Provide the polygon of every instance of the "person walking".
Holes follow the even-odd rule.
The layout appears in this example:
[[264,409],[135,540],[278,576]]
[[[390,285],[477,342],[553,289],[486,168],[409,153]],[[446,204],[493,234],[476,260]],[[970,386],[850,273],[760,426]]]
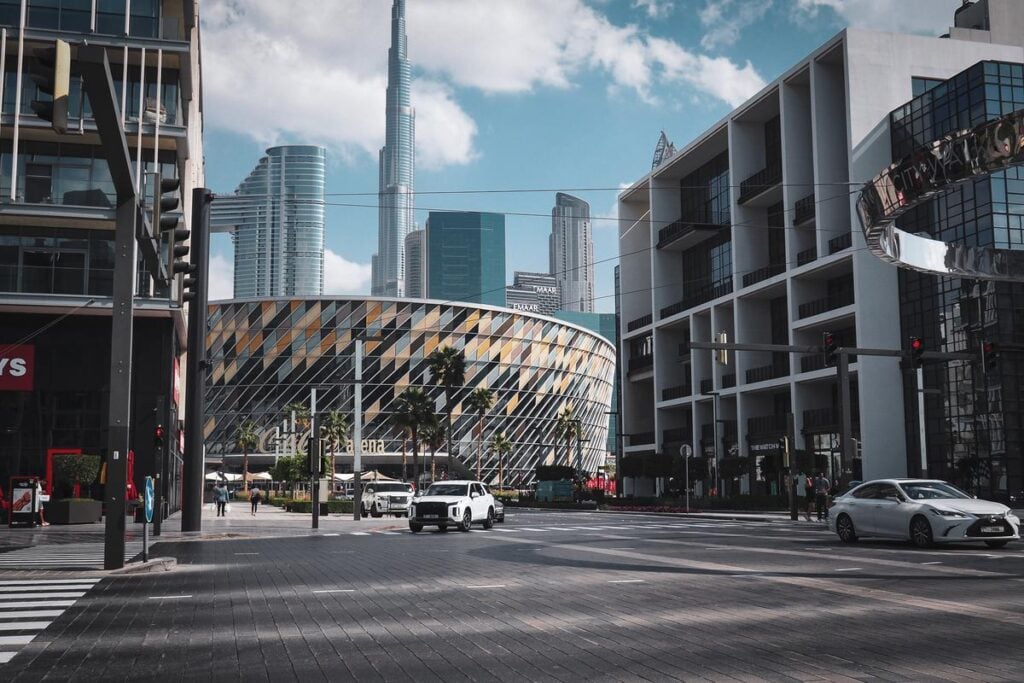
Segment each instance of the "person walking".
[[827,513],[827,498],[831,485],[829,479],[825,476],[823,472],[819,472],[814,481],[814,489],[816,505],[817,521],[825,521]]
[[261,499],[261,493],[258,487],[254,487],[250,492],[251,512],[251,517],[256,515],[258,505]]
[[229,497],[229,493],[226,486],[222,481],[214,487],[214,500],[216,504],[217,517],[226,516],[226,507]]
[[811,475],[807,474],[804,478],[805,511],[805,517],[806,521],[811,521],[811,509],[815,502],[814,487],[814,481]]

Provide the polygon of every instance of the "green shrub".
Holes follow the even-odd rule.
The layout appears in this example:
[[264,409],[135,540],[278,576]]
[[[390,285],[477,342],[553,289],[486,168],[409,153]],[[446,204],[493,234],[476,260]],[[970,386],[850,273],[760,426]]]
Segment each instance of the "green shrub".
[[[281,500],[273,504],[282,505],[287,512],[304,513],[308,514],[312,513],[312,505],[311,501]],[[353,503],[349,500],[335,500],[327,503],[329,514],[353,513]]]
[[553,509],[578,510],[593,510],[597,509],[597,505],[595,501],[570,502],[571,501],[538,501],[534,499],[520,499],[516,501],[505,502],[507,507],[523,507]]

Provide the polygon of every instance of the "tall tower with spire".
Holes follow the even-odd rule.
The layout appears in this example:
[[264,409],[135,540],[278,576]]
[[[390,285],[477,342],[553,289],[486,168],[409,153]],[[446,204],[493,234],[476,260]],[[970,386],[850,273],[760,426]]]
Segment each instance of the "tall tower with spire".
[[407,50],[405,19],[406,0],[393,0],[391,31],[388,65],[388,83],[386,99],[386,129],[385,144],[379,153],[379,221],[378,250],[373,260],[372,283],[372,295],[404,297],[404,276],[405,272],[404,243],[406,235],[414,229],[415,112],[410,103],[411,78]]

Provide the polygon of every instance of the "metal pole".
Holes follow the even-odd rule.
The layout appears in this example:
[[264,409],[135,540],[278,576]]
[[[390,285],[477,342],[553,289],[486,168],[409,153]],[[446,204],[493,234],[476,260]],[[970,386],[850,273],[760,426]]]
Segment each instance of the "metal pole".
[[361,475],[362,421],[362,373],[363,339],[355,339],[354,358],[354,404],[353,427],[353,519],[358,522],[361,517],[361,498],[362,492]]
[[795,444],[795,415],[791,412],[787,414],[787,434],[785,439],[784,462],[789,485],[789,501],[790,517],[793,522],[799,520],[797,493],[796,465],[792,456]]
[[715,460],[716,488],[717,494],[719,498],[723,497],[723,493],[721,484],[722,482],[720,470],[720,462],[719,453],[720,449],[719,442],[718,419],[718,396],[717,392],[712,392],[713,422],[714,454]]
[[319,504],[320,500],[319,481],[320,466],[319,421],[317,415],[317,389],[313,386],[310,390],[310,419],[311,431],[309,443],[309,459],[310,463],[312,512],[312,529],[319,529]]
[[144,516],[143,519],[143,539],[142,560],[144,563],[148,562],[148,524]]
[[917,398],[919,433],[920,476],[924,478],[928,476],[928,468],[926,438],[925,403],[924,378],[923,366],[916,367],[916,378]]
[[841,348],[838,353],[837,369],[839,384],[839,390],[838,394],[841,424],[840,445],[840,481],[844,486],[849,480],[847,473],[847,467],[852,468],[852,456],[851,452],[852,440],[852,397],[850,393],[849,364],[848,350]]

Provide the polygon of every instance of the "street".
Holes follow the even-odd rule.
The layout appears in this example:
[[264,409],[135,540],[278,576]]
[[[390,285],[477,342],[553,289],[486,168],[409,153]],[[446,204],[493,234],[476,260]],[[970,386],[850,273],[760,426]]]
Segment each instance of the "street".
[[[342,680],[516,680],[1021,681],[1024,677],[1020,640],[1024,619],[1024,545],[1017,543],[996,551],[980,546],[918,550],[892,542],[863,542],[845,547],[818,523],[508,509],[507,522],[489,530],[410,533],[399,524],[261,538],[165,542],[153,547],[153,555],[176,557],[180,565],[171,572],[102,578],[24,646],[4,669],[4,679],[24,681],[51,679]],[[1,601],[3,621],[31,618]],[[6,637],[25,633],[2,626]]]

